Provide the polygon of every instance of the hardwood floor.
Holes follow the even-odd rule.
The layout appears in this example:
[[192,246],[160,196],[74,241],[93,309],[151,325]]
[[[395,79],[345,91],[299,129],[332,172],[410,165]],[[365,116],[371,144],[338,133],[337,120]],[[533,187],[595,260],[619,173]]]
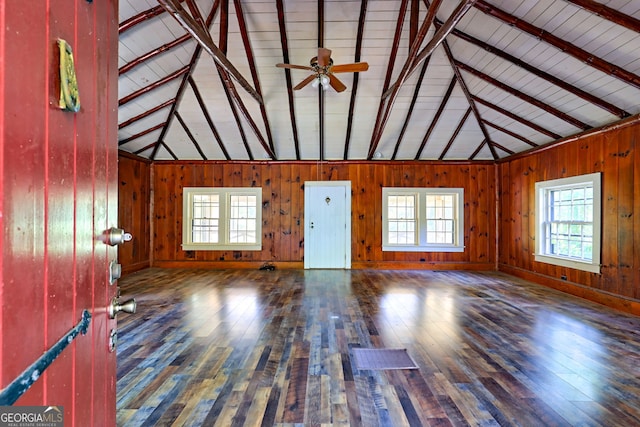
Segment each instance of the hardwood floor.
[[[473,272],[325,270],[225,271],[148,269],[120,280],[123,298],[136,297],[139,306],[136,315],[119,314],[117,417],[119,426],[169,426],[314,425],[413,426],[426,425],[521,426],[627,426],[640,425],[640,319],[502,274]],[[406,348],[420,370],[358,370],[352,360],[352,348]]]

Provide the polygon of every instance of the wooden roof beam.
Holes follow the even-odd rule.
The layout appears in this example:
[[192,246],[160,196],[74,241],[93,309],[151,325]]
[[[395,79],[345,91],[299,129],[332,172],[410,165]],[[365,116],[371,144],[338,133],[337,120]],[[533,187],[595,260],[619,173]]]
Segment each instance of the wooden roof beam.
[[[394,66],[402,33],[402,29],[408,4],[408,0],[402,0],[399,11],[391,51],[389,55],[389,61],[387,64],[387,68],[382,90],[383,95],[387,90],[391,80]],[[385,99],[381,96],[378,110],[372,133],[367,159],[370,160],[372,159],[380,139],[381,135],[380,127],[385,107]],[[377,134],[380,130],[380,136]]]
[[483,119],[483,121],[486,125],[494,128],[514,138],[526,143],[527,144],[533,147],[537,147],[539,145],[518,134],[498,125],[491,122],[485,119]]
[[630,117],[630,113],[591,94],[578,88],[555,76],[545,72],[516,57],[509,54],[457,29],[452,30],[453,35],[479,47],[492,54],[508,61],[539,77],[591,103],[620,118]]
[[411,102],[408,110],[401,130],[399,135],[392,155],[390,160],[395,160],[398,151],[409,123],[423,82],[424,76],[428,67],[430,57],[428,58],[424,63],[420,73],[416,87],[415,87]]
[[453,70],[459,82],[465,96],[473,112],[477,122],[483,134],[485,141],[488,145],[494,159],[495,161],[499,158],[496,152],[489,134],[482,120],[482,118],[470,91],[463,78],[459,68],[456,64],[456,61],[446,40],[444,40],[442,45]]
[[[234,5],[241,36],[245,50],[252,78],[256,92],[262,97],[262,93],[255,60],[250,42],[241,1],[239,0],[234,0]],[[265,128],[270,149],[274,154],[275,152],[274,142],[271,129],[264,103],[260,103],[259,105]]]
[[134,140],[146,135],[155,131],[163,128],[165,124],[164,122],[161,123],[156,125],[142,131],[129,137],[122,140],[118,141],[118,146],[121,146],[126,144]]
[[175,111],[174,114],[176,118],[189,138],[196,149],[202,158],[202,160],[207,160],[207,158],[203,151],[188,127],[186,123],[178,111]]
[[[402,84],[403,84],[413,68],[413,64],[416,60],[419,53],[420,47],[426,36],[429,29],[433,23],[438,9],[442,0],[435,0],[430,5],[426,16],[416,36],[411,41],[411,43],[408,57],[400,72],[396,81],[383,93],[382,98],[385,99],[395,92],[396,93]],[[427,44],[427,48],[432,43],[433,39]],[[432,52],[438,44],[436,44],[431,51]],[[467,0],[466,2],[472,1],[476,0]],[[456,10],[460,9],[460,5]],[[433,36],[435,38],[437,34]],[[461,5],[466,3],[464,2]]]
[[226,160],[230,160],[230,156],[221,138],[217,129],[205,104],[201,94],[195,82],[190,75],[188,81],[192,89],[198,103],[213,134],[216,141]]
[[488,101],[483,99],[476,96],[472,96],[473,100],[478,103],[482,104],[510,118],[535,130],[540,133],[544,134],[554,139],[559,139],[563,137],[540,126],[528,120],[518,116],[509,111],[502,108]]
[[[164,145],[170,151],[164,142],[164,138],[169,128],[169,126],[181,101],[187,86],[188,78],[194,70],[197,61],[202,51],[202,46],[198,44],[195,49],[188,66],[189,70],[188,74],[184,77],[176,94],[175,100],[167,117],[167,121],[155,146],[150,156],[150,160],[154,160],[156,154],[161,145]],[[208,27],[213,21],[219,6],[219,0],[215,0],[210,11],[205,24]]]
[[432,132],[437,124],[438,121],[443,112],[455,86],[458,76],[454,75],[443,98],[437,111],[432,120],[430,125],[425,134],[415,156],[414,160],[419,160],[422,155],[425,146],[429,139]]
[[[346,118],[347,124],[344,147],[343,159],[347,161],[349,151],[352,129],[353,120],[352,119],[354,113],[360,73],[356,72],[353,75],[353,80],[348,113]],[[361,55],[364,32],[364,27],[368,2],[367,0],[362,0],[359,17],[354,60],[356,63],[361,61]]]
[[[285,79],[286,83],[289,108],[289,112],[292,129],[293,138],[296,160],[300,160],[299,140],[295,110],[295,106],[293,92],[293,86],[291,76],[291,70],[287,68],[285,70]],[[280,38],[284,63],[289,63],[288,42],[286,31],[283,0],[276,0]]]
[[487,14],[496,18],[507,24],[527,33],[534,37],[552,45],[567,54],[610,76],[617,78],[625,83],[640,89],[640,76],[625,70],[594,55],[548,32],[510,14],[490,4],[483,0],[479,0],[475,3],[475,7]]
[[459,61],[455,61],[456,66],[502,90],[525,101],[526,102],[539,108],[548,113],[553,115],[578,128],[583,130],[587,130],[591,128],[591,126],[545,103],[510,86],[466,64]]
[[[119,35],[121,35],[128,30],[141,23],[151,19],[166,12],[162,6],[156,6],[131,17],[124,21],[119,25]],[[182,2],[185,0],[180,0],[178,1]]]
[[440,155],[438,160],[443,160],[461,130],[470,114],[472,111],[471,107],[469,107],[460,121],[457,127]]
[[121,129],[132,124],[133,123],[142,119],[160,110],[174,104],[176,100],[174,98],[166,101],[160,104],[155,107],[127,120],[123,122],[118,125],[118,129]]
[[159,80],[148,85],[122,98],[118,101],[118,105],[120,106],[124,105],[140,96],[145,94],[185,74],[189,72],[189,66],[184,66],[186,67],[181,68]]
[[183,36],[163,45],[158,48],[151,51],[139,57],[120,67],[118,71],[120,75],[124,74],[135,67],[154,57],[179,45],[191,39],[191,36],[188,34],[183,35]]
[[640,33],[640,20],[592,0],[566,0],[616,24],[623,26],[633,31]]
[[222,67],[224,71],[230,75],[255,99],[261,104],[263,103],[262,98],[256,91],[244,78],[241,74],[226,57],[223,51],[215,45],[208,30],[199,25],[197,21],[184,10],[178,0],[157,0],[183,27],[203,48],[206,52],[210,54],[216,63]]

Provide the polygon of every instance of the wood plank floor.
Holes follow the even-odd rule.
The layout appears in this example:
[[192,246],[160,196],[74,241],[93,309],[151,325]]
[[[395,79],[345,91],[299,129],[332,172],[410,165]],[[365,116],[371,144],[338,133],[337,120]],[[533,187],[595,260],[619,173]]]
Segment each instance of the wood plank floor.
[[[640,426],[640,319],[501,274],[467,272],[326,270],[226,271],[148,269],[120,280],[123,298],[136,297],[139,306],[136,315],[119,314],[117,417],[119,426],[239,426],[306,425],[421,426],[435,425],[510,426]],[[351,352],[356,348],[406,348],[419,370],[357,370]]]

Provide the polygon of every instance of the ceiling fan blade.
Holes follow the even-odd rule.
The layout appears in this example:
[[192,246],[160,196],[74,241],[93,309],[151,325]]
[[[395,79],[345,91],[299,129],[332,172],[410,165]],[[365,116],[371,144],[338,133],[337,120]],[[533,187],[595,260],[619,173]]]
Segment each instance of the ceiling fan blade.
[[346,86],[336,77],[332,74],[328,74],[329,80],[330,80],[330,84],[334,89],[337,92],[341,92],[345,90]]
[[324,48],[318,48],[318,52],[317,59],[318,66],[325,67],[331,64],[330,63],[331,50]]
[[276,67],[282,68],[293,69],[312,70],[314,69],[308,66],[299,65],[291,64],[279,63],[275,65],[277,66]]
[[330,71],[333,73],[354,72],[360,72],[367,71],[369,67],[367,62],[358,62],[360,63],[344,64],[336,65],[332,66]]
[[294,90],[298,90],[301,89],[310,83],[315,79],[317,78],[316,75],[310,75],[293,88]]

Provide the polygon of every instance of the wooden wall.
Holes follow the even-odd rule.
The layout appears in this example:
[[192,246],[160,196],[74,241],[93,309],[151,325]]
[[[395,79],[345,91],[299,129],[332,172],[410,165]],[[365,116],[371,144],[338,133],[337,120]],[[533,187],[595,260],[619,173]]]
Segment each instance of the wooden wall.
[[149,267],[151,258],[150,246],[151,234],[150,210],[151,204],[151,161],[123,152],[119,152],[119,227],[132,234],[133,238],[131,242],[118,246],[118,258],[124,273],[136,271]]
[[[499,164],[499,180],[498,184],[500,196],[499,269],[515,275],[612,306],[640,314],[640,234],[640,193],[634,193],[634,188],[640,189],[640,151],[637,146],[640,141],[640,125],[636,117],[605,131],[580,138],[537,152],[517,157]],[[594,274],[534,261],[535,238],[534,182],[589,173],[602,172],[602,193],[603,212],[601,274]]]
[[[352,184],[352,268],[431,268],[496,269],[496,201],[495,180],[496,166],[490,163],[475,163],[375,162],[155,162],[153,166],[153,216],[152,265],[157,266],[258,267],[267,261],[283,267],[302,268],[304,256],[304,181],[349,180]],[[462,253],[431,253],[381,252],[381,190],[382,186],[411,187],[463,187],[465,191],[465,240],[466,250]],[[185,251],[181,250],[182,230],[182,188],[190,186],[243,187],[259,186],[263,187],[263,251]]]

